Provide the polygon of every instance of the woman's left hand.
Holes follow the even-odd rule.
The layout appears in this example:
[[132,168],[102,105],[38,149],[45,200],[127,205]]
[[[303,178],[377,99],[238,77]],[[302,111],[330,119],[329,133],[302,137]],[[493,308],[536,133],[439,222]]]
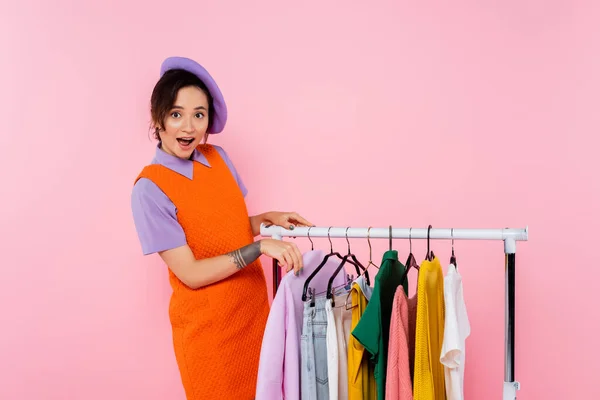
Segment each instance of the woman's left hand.
[[266,213],[265,217],[267,225],[275,225],[283,227],[289,230],[292,230],[296,227],[310,227],[315,225],[313,224],[295,212],[276,212],[272,212]]

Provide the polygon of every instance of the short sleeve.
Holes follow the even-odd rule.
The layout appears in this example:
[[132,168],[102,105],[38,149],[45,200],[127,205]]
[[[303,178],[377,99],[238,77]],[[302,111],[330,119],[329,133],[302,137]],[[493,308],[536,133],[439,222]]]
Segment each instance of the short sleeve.
[[379,343],[381,336],[381,325],[380,321],[381,315],[381,309],[379,291],[378,285],[376,286],[369,302],[362,316],[358,322],[352,333],[358,342],[362,344],[367,351],[373,356],[373,360],[376,361],[379,351]]
[[135,183],[132,193],[131,204],[134,222],[144,255],[167,250],[185,245],[187,242],[184,231],[177,219],[175,206],[169,198],[150,179],[142,178]]
[[214,146],[224,160],[230,170],[238,185],[244,197],[247,195],[248,191],[241,177],[237,171],[233,163],[223,148],[219,146]]

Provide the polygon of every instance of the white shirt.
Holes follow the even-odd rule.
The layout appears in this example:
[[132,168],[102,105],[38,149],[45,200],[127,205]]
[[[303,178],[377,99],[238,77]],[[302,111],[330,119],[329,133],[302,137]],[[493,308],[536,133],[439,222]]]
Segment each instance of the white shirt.
[[464,393],[465,347],[466,338],[470,335],[470,325],[463,296],[463,292],[462,279],[455,266],[450,263],[444,282],[445,318],[444,336],[440,358],[440,362],[444,365],[445,377],[445,383],[447,400],[464,400]]
[[341,290],[340,293],[336,293],[335,298],[336,309],[333,309],[332,300],[328,299],[325,305],[327,320],[326,340],[327,352],[327,364],[328,376],[329,400],[346,400],[348,397],[348,373],[347,369],[348,361],[348,353],[347,344],[349,339],[351,323],[351,311],[346,309],[345,301],[348,297],[348,292]]
[[329,400],[338,400],[338,352],[337,333],[337,329],[334,317],[332,305],[332,299],[327,299],[326,304],[327,327],[326,334],[327,360]]

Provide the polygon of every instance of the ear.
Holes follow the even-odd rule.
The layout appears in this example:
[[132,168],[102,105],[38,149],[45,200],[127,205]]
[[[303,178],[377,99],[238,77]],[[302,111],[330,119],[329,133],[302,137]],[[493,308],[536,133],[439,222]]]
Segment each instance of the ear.
[[158,123],[153,121],[152,124],[153,127],[156,132],[159,132],[164,130],[164,128],[163,124]]

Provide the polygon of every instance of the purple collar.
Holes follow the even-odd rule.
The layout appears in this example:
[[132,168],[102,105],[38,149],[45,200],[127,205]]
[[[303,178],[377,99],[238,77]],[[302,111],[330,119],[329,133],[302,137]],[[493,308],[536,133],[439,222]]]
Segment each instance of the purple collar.
[[193,179],[193,162],[198,162],[207,167],[211,166],[204,155],[195,148],[190,160],[185,160],[169,154],[162,150],[160,143],[157,146],[155,156],[151,164],[160,164],[190,179]]

